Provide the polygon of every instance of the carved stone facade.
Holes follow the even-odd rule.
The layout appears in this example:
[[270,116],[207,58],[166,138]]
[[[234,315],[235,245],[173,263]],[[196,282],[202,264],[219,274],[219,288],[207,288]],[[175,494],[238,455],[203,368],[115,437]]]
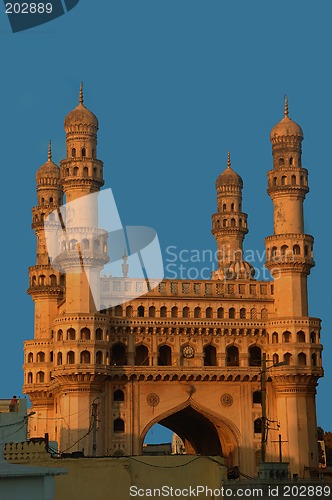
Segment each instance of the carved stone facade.
[[[266,238],[267,264],[274,281],[256,281],[253,266],[243,260],[242,245],[247,229],[247,215],[242,212],[242,179],[231,167],[230,156],[226,169],[217,179],[217,213],[212,216],[212,231],[216,239],[219,252],[218,270],[214,272],[211,280],[164,280],[149,291],[145,280],[128,277],[128,267],[121,278],[101,276],[101,288],[105,293],[102,311],[95,312],[88,286],[81,275],[70,272],[76,264],[69,246],[60,257],[63,272],[53,269],[47,254],[42,222],[54,209],[61,206],[64,193],[68,202],[99,190],[103,183],[103,164],[97,157],[97,118],[84,105],[81,89],[79,106],[66,117],[67,155],[60,168],[52,162],[51,151],[47,162],[37,172],[38,205],[33,209],[33,227],[37,236],[37,262],[30,270],[30,292],[35,304],[35,338],[25,342],[24,392],[30,396],[36,414],[30,418],[30,437],[48,435],[51,441],[57,441],[61,451],[83,451],[91,455],[141,455],[145,434],[157,422],[175,431],[184,442],[187,454],[223,455],[230,467],[237,466],[246,474],[256,475],[260,455],[262,424],[261,387],[262,353],[267,355],[267,461],[278,461],[278,434],[282,435],[284,460],[290,462],[291,473],[302,476],[305,468],[314,468],[318,466],[315,397],[317,381],[322,374],[320,334],[320,320],[308,316],[306,279],[313,265],[312,236],[304,234],[302,205],[308,189],[307,172],[301,165],[302,129],[288,117],[288,105],[285,101],[285,116],[271,131],[274,165],[268,176],[268,192],[274,204],[274,234]],[[90,259],[102,267],[107,261],[106,243],[102,231],[98,236],[100,244]],[[121,297],[122,305],[114,305],[110,298],[112,289]],[[146,293],[135,299],[131,298],[135,290]]]

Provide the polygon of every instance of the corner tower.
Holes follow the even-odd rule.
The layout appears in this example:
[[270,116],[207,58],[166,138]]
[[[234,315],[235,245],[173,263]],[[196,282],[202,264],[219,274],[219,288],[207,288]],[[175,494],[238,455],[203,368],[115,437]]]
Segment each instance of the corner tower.
[[242,179],[231,167],[231,163],[230,152],[228,152],[227,167],[219,176],[216,181],[217,197],[217,213],[213,214],[212,219],[212,233],[217,241],[218,261],[218,268],[212,275],[212,279],[253,279],[254,273],[253,267],[247,262],[243,261],[243,243],[245,235],[248,233],[247,224],[247,214],[242,211],[242,193],[243,183]]
[[285,96],[284,109],[284,117],[271,131],[270,139],[272,144],[273,169],[268,172],[268,193],[272,199],[274,210],[274,234],[265,240],[267,260],[265,265],[270,271],[275,280],[275,312],[280,316],[290,316],[299,317],[308,315],[307,278],[314,264],[313,255],[313,237],[304,233],[303,203],[308,190],[308,170],[302,167],[302,149],[303,133],[301,127],[289,118],[288,101]]

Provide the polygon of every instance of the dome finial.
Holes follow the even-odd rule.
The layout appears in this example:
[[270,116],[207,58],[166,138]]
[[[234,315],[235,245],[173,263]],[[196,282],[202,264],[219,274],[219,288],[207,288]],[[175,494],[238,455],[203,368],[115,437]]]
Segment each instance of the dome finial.
[[231,162],[230,151],[228,151],[227,162],[227,168],[231,168]]
[[287,117],[288,117],[289,112],[288,105],[288,96],[286,95],[284,95],[284,116]]
[[84,103],[83,86],[83,82],[81,82],[80,85],[79,99],[79,103],[82,104]]
[[51,140],[49,140],[48,147],[48,161],[52,161],[52,151],[51,144]]

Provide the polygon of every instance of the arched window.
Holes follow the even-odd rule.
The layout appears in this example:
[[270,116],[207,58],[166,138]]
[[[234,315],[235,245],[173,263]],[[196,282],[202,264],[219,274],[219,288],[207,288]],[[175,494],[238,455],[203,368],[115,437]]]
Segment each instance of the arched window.
[[57,284],[57,280],[56,276],[52,274],[49,278],[50,278],[50,285],[52,286],[56,286]]
[[306,354],[302,352],[298,354],[298,365],[303,366],[305,366],[307,364],[306,361]]
[[76,334],[75,329],[71,328],[67,330],[67,340],[71,340],[72,341],[76,339]]
[[250,319],[257,319],[257,312],[256,308],[252,308],[250,312]]
[[252,400],[253,404],[261,404],[262,402],[262,398],[261,391],[259,390],[253,392]]
[[90,340],[91,336],[90,333],[90,329],[85,327],[81,329],[81,340]]
[[132,306],[127,306],[126,309],[126,317],[132,317],[133,313],[133,309]]
[[235,307],[234,309],[233,307],[229,309],[229,318],[231,319],[235,319]]
[[93,245],[94,251],[99,252],[100,252],[100,241],[97,239],[95,239],[93,243]]
[[171,310],[171,317],[178,317],[178,310],[177,306],[173,306]]
[[125,429],[124,419],[123,421],[121,418],[118,418],[114,420],[113,429],[115,434],[116,433],[124,433]]
[[140,317],[144,317],[144,305],[143,307],[142,305],[138,307],[137,310],[137,316]]
[[213,311],[211,307],[207,307],[209,308],[206,308],[206,318],[212,318],[213,316]]
[[123,314],[123,309],[121,305],[117,305],[114,310],[115,317],[116,316],[117,316],[121,317]]
[[76,248],[77,240],[73,239],[71,241],[70,239],[69,245],[69,249],[72,250],[76,250]]
[[293,157],[290,157],[289,160],[289,165],[292,166],[293,166]]
[[261,366],[261,349],[257,346],[253,346],[249,348],[249,366]]
[[57,357],[57,365],[62,365],[62,353],[60,352],[58,352]]
[[76,157],[76,148],[72,148],[72,152],[71,155],[72,157]]
[[59,341],[63,341],[63,334],[62,330],[58,330],[57,339]]
[[73,351],[69,351],[67,354],[67,364],[75,364],[75,353]]
[[242,220],[240,217],[239,222],[239,227],[242,227]]
[[217,317],[220,318],[224,318],[224,309],[221,307],[220,306],[217,310]]
[[297,176],[293,175],[291,177],[291,185],[294,185],[292,186],[296,185],[296,177]]
[[217,361],[216,348],[210,344],[206,345],[205,345],[203,349],[204,357],[204,365],[207,366],[217,366]]
[[261,434],[262,432],[262,419],[260,418],[256,418],[254,422],[254,433],[257,434]]
[[277,249],[276,247],[272,247],[271,253],[271,257],[273,258],[277,256]]
[[135,356],[135,365],[140,366],[148,366],[149,364],[149,353],[148,348],[144,345],[142,344],[136,347]]
[[283,331],[283,342],[288,343],[290,342],[291,337],[291,333],[289,331],[285,331],[284,333]]
[[288,365],[292,364],[291,363],[292,356],[291,353],[288,352],[284,354],[284,362]]
[[116,402],[124,402],[125,398],[124,393],[124,391],[120,389],[116,389],[118,390],[115,390],[113,396],[113,400]]
[[273,353],[273,364],[275,365],[279,363],[279,355],[275,353],[274,355]]
[[172,352],[171,348],[167,345],[163,345],[159,347],[158,358],[158,365],[161,366],[171,366],[172,362]]
[[39,278],[39,286],[44,286],[45,284],[45,275],[40,275]]
[[32,372],[29,372],[27,376],[27,383],[29,384],[33,383],[33,376]]
[[263,320],[267,320],[268,318],[268,310],[265,308],[264,307],[261,311],[261,319]]
[[160,309],[160,317],[166,317],[167,315],[167,308],[166,306],[162,306]]
[[226,362],[227,366],[239,366],[239,352],[237,347],[235,346],[230,346],[226,348]]
[[274,177],[273,180],[273,186],[276,186],[277,184],[277,177]]
[[286,255],[287,253],[288,247],[287,245],[283,245],[281,248],[281,255]]
[[278,343],[278,334],[277,332],[273,332],[272,337],[272,343]]
[[82,148],[81,152],[81,156],[84,157],[86,157],[86,148]]
[[300,255],[301,251],[300,253],[300,246],[298,245],[294,245],[293,248],[293,254],[296,255]]
[[103,330],[101,328],[97,328],[95,334],[95,339],[99,341],[102,341],[103,339]]
[[312,343],[316,343],[316,336],[315,332],[311,332],[310,337],[310,342]]
[[223,227],[227,227],[227,219],[223,219]]
[[286,185],[287,183],[287,177],[286,176],[282,176],[281,179],[281,183],[282,185]]
[[195,307],[194,312],[194,318],[200,318],[201,316],[201,308],[199,307]]
[[231,203],[231,211],[234,211],[234,203]]
[[227,211],[227,208],[225,202],[223,205],[223,211]]
[[41,351],[37,353],[37,362],[45,362],[45,353]]
[[78,176],[78,172],[79,170],[77,166],[76,165],[73,169],[73,176]]
[[38,371],[40,372],[37,372],[36,378],[36,382],[39,383],[44,383],[45,379],[45,375],[43,371]]
[[81,352],[80,357],[80,363],[83,364],[89,364],[91,361],[91,356],[89,351],[85,350]]
[[311,357],[311,362],[312,366],[316,367],[317,365],[317,354],[315,353],[313,353]]
[[184,307],[182,311],[182,315],[184,318],[188,318],[189,316],[189,307],[185,306],[187,307]]
[[126,365],[127,363],[126,354],[126,350],[124,345],[120,343],[116,343],[112,346],[111,351],[110,364],[113,365]]
[[236,221],[233,217],[231,220],[231,227],[235,227],[236,225]]
[[303,175],[301,175],[300,178],[300,184],[302,187],[303,183]]
[[241,319],[245,319],[246,317],[246,310],[245,308],[241,308],[240,311],[240,317]]
[[149,317],[155,317],[156,313],[155,306],[150,306],[149,309]]
[[96,354],[96,364],[98,365],[102,365],[103,363],[103,355],[102,351],[97,351]]
[[65,286],[66,282],[65,275],[60,275],[60,286]]
[[33,354],[34,353],[30,352],[27,357],[27,362],[29,363],[33,363]]
[[85,166],[83,169],[83,176],[87,177],[88,175],[88,167]]
[[297,334],[297,342],[305,342],[305,333],[302,331],[298,331]]
[[279,160],[279,166],[284,166],[284,158],[280,157]]

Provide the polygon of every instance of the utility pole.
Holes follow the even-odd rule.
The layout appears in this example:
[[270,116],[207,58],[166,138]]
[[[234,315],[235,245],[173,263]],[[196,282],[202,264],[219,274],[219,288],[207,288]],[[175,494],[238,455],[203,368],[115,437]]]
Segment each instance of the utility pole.
[[267,433],[267,425],[266,402],[266,384],[267,380],[266,373],[266,354],[265,351],[262,355],[262,359],[261,382],[261,396],[262,412],[262,416],[261,420],[262,422],[261,445],[261,459],[263,463],[266,461],[266,455]]
[[96,440],[97,442],[97,410],[98,406],[97,403],[93,402],[92,405],[92,412],[91,416],[92,422],[92,456],[96,458],[96,453],[97,445]]

